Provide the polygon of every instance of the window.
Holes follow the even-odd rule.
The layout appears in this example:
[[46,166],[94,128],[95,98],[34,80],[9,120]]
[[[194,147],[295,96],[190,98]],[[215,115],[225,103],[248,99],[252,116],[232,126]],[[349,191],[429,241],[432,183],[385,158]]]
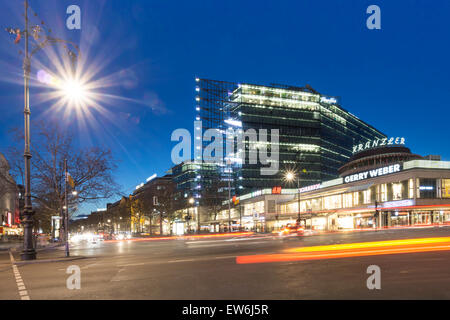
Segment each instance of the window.
[[450,198],[450,179],[442,179],[442,198]]
[[341,208],[341,195],[333,195],[335,196],[330,196],[324,197],[324,209],[336,209]]
[[413,197],[414,199],[414,183],[413,179],[409,179],[409,190],[408,197],[412,199]]
[[371,190],[369,189],[364,191],[363,192],[363,202],[364,204],[368,204],[371,203]]
[[421,179],[423,178],[417,180],[419,180],[419,185],[418,189],[420,198],[436,198],[436,179]]
[[353,204],[354,206],[358,206],[359,204],[359,194],[358,192],[354,192],[353,195]]
[[347,193],[343,195],[344,208],[348,208],[352,207],[353,199],[352,200],[352,195],[351,193]]
[[393,200],[401,200],[402,198],[402,184],[400,183],[393,183],[392,186],[393,196]]
[[244,205],[244,215],[249,216],[247,215],[252,215],[252,216],[256,214],[263,213],[264,211],[264,201],[259,201],[257,202]]
[[380,201],[383,202],[387,201],[387,186],[386,184],[382,184],[380,185],[381,193],[381,197]]

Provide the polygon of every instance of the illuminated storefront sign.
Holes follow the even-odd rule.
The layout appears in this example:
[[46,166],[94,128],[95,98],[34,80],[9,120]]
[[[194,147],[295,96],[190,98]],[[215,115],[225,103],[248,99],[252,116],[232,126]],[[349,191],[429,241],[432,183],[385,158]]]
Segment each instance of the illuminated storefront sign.
[[276,186],[272,188],[272,194],[281,194],[282,188],[281,186]]
[[306,192],[309,191],[316,190],[321,188],[321,184],[316,184],[314,185],[308,186],[300,188],[300,193]]
[[320,102],[330,104],[335,104],[337,103],[337,99],[335,98],[322,96],[320,99]]
[[255,191],[251,193],[251,197],[253,198],[254,197],[261,196],[262,194],[262,190],[257,190],[259,191]]
[[350,175],[344,177],[344,183],[347,183],[359,181],[389,174],[399,172],[401,171],[401,165],[399,164],[392,164],[394,165],[387,166],[358,173]]
[[378,207],[385,208],[404,207],[416,205],[415,204],[415,201],[410,199],[408,200],[391,201],[383,203]]
[[369,149],[383,146],[394,145],[404,145],[405,143],[405,138],[403,137],[390,137],[392,138],[387,138],[368,140],[367,142],[358,144],[353,146],[353,153],[355,153]]

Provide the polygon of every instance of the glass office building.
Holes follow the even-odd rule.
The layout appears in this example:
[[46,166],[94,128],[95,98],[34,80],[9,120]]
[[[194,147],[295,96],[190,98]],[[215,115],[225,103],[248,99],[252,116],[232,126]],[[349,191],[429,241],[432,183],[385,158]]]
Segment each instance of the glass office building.
[[303,87],[276,85],[269,86],[200,79],[196,79],[197,85],[196,108],[197,114],[196,119],[202,121],[203,129],[216,128],[225,132],[229,129],[240,130],[245,133],[250,129],[256,130],[267,129],[269,141],[272,128],[279,130],[279,147],[278,172],[273,175],[262,175],[260,170],[263,165],[259,162],[251,165],[248,160],[249,153],[259,147],[260,141],[245,140],[244,147],[245,157],[243,163],[234,163],[232,167],[234,186],[237,194],[276,186],[293,187],[292,182],[284,181],[283,176],[287,170],[300,174],[300,186],[308,186],[338,177],[338,169],[351,158],[353,145],[375,139],[384,138],[384,134],[341,107],[337,98],[323,95],[309,86]]

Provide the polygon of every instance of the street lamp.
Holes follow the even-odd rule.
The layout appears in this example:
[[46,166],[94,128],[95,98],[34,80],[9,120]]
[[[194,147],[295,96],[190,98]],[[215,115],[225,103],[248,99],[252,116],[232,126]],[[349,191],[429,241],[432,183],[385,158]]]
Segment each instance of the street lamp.
[[[191,207],[189,207],[188,212],[188,218],[187,216],[188,224],[188,232],[190,232],[190,223],[191,215],[190,213]],[[193,205],[195,201],[194,198],[191,197],[188,201],[190,205]]]
[[300,216],[300,179],[299,174],[297,175],[292,171],[287,171],[284,177],[286,181],[291,182],[295,180],[296,178],[297,182],[298,201],[298,215],[297,222],[300,226],[301,219],[300,221],[301,214]]
[[[23,61],[24,81],[24,154],[25,193],[24,196],[25,200],[23,213],[24,241],[23,249],[21,256],[21,260],[32,260],[36,259],[36,251],[33,242],[33,217],[34,213],[31,200],[31,181],[30,164],[31,160],[30,141],[30,118],[29,95],[29,85],[31,69],[31,59],[34,54],[40,50],[50,45],[62,43],[67,50],[72,62],[73,67],[77,56],[73,51],[69,50],[67,44],[72,45],[78,52],[78,56],[80,55],[78,46],[69,41],[64,40],[41,34],[45,24],[42,20],[41,25],[34,25],[29,27],[28,10],[28,0],[24,0],[24,11],[25,27],[22,31],[20,28],[6,28],[6,31],[16,36],[15,43],[19,43],[22,37],[24,37],[25,48]],[[32,35],[35,41],[35,45],[32,49],[29,53],[29,36]],[[49,29],[47,33],[51,32]]]

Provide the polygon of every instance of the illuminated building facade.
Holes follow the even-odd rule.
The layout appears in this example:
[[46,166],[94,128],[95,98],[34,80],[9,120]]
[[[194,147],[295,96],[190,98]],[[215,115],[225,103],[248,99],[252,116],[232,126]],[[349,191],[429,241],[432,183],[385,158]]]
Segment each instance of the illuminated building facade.
[[[337,231],[341,230],[436,225],[450,225],[450,161],[427,160],[434,157],[423,157],[411,153],[408,148],[401,146],[392,146],[372,149],[355,154],[350,161],[340,168],[340,177],[317,184],[302,190],[300,194],[300,214],[308,229]],[[277,230],[288,223],[295,223],[299,212],[296,189],[282,189],[280,195],[273,194],[273,189],[264,189],[240,197],[240,212],[244,212],[242,226],[251,229],[269,231]],[[236,213],[233,220],[239,221]]]
[[5,235],[11,234],[12,235],[17,235],[22,233],[22,229],[20,226],[20,222],[19,201],[23,196],[23,191],[16,184],[9,172],[10,168],[9,164],[5,157],[0,152],[0,239]]
[[[202,121],[203,129],[216,128],[224,132],[230,130],[246,132],[250,129],[267,129],[268,133],[273,129],[279,129],[279,146],[278,173],[274,175],[261,175],[262,163],[250,164],[248,160],[249,151],[258,148],[258,142],[245,140],[244,150],[236,150],[235,158],[242,158],[244,162],[232,164],[232,176],[237,194],[276,186],[293,187],[281,179],[286,170],[294,170],[301,173],[300,182],[303,187],[338,177],[338,169],[352,157],[353,145],[375,139],[385,138],[384,134],[342,108],[337,98],[322,95],[309,86],[301,87],[274,85],[267,86],[200,79],[196,79],[197,87],[196,120]],[[239,152],[245,152],[244,159]]]

